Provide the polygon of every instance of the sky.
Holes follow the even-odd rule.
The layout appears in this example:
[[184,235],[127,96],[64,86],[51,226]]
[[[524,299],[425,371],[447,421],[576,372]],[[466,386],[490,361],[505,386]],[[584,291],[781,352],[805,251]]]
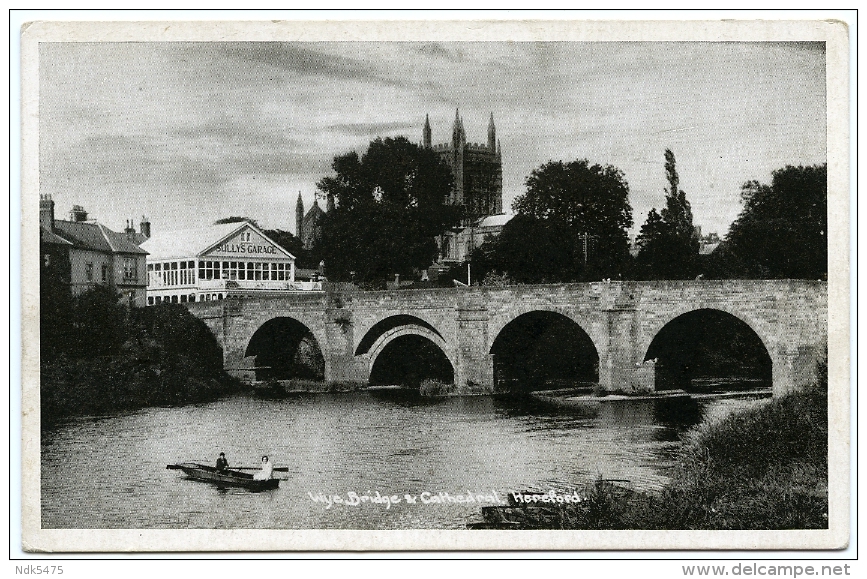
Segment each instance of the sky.
[[740,184],[753,179],[768,183],[775,168],[826,163],[825,49],[823,43],[689,42],[254,42],[232,43],[131,42],[127,43],[41,43],[39,77],[40,193],[53,195],[58,218],[64,218],[73,204],[82,205],[93,218],[116,230],[146,214],[156,232],[201,227],[225,216],[248,216],[265,227],[295,231],[295,205],[300,190],[306,209],[312,204],[319,179],[330,174],[333,157],[352,151],[364,152],[371,139],[403,135],[420,144],[425,115],[429,113],[434,143],[449,141],[456,110],[460,110],[468,142],[486,142],[488,118],[493,113],[502,151],[504,208],[508,213],[531,171],[549,161],[583,159],[620,168],[629,184],[635,234],[652,207],[661,208],[665,201],[664,149],[674,151],[681,184],[703,233],[725,233],[740,211]]

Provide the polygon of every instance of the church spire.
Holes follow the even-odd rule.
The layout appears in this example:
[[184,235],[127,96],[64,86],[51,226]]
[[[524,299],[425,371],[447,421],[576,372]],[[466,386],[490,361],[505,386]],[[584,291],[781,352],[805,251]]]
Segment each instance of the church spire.
[[427,149],[432,148],[432,133],[429,121],[429,116],[427,113],[424,127],[423,132],[423,147]]
[[300,239],[302,235],[304,212],[304,206],[301,194],[299,190],[296,206],[296,231],[295,235]]
[[459,114],[459,109],[456,109],[456,115],[453,127],[453,139],[452,143],[455,148],[462,146],[466,143],[466,138],[463,126],[462,121]]
[[492,153],[496,153],[496,147],[497,143],[496,138],[496,131],[494,121],[493,114],[491,111],[488,127],[488,140],[487,144],[488,148]]

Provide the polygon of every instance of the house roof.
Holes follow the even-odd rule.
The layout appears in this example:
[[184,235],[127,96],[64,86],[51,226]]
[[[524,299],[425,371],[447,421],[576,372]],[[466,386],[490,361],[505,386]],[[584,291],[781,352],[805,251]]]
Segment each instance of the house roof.
[[66,240],[50,231],[44,227],[40,227],[40,242],[43,243],[57,245],[66,245],[70,246],[73,245],[71,241]]
[[303,218],[303,223],[306,225],[313,221],[319,221],[325,216],[325,212],[319,207],[317,200],[314,200],[314,204]]
[[153,260],[180,259],[198,256],[205,253],[223,241],[238,233],[245,228],[249,228],[271,243],[287,256],[294,259],[292,255],[275,242],[269,238],[259,229],[248,222],[234,222],[236,223],[218,224],[205,227],[172,231],[161,231],[147,239],[142,245]]
[[480,220],[477,225],[480,227],[501,227],[511,220],[513,216],[504,214],[488,216]]
[[716,243],[701,244],[699,250],[699,255],[708,255],[714,252],[719,246],[722,242],[714,242]]
[[102,230],[105,237],[111,246],[115,253],[133,253],[146,254],[147,252],[140,247],[136,242],[136,233],[131,238],[124,233],[115,232],[100,224],[97,224]]
[[161,259],[184,258],[198,255],[224,238],[239,230],[248,223],[242,222],[221,224],[204,227],[170,231],[160,231],[149,238],[142,245],[148,252],[151,258],[157,260]]
[[54,227],[56,234],[72,243],[74,247],[107,253],[147,254],[147,252],[131,241],[123,234],[112,231],[103,225],[94,221],[78,222],[55,220]]

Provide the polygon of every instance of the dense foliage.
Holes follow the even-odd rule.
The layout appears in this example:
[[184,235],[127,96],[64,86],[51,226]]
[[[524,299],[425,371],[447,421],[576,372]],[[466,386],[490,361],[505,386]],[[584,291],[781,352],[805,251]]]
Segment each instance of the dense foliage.
[[434,151],[417,146],[403,137],[374,140],[361,158],[356,152],[336,157],[332,165],[335,175],[323,178],[317,185],[323,195],[334,200],[335,209],[328,212],[324,221],[322,248],[328,277],[334,281],[355,280],[365,282],[383,281],[395,274],[407,275],[415,269],[428,267],[437,257],[436,237],[458,222],[460,209],[447,203],[453,184],[451,172]]
[[321,253],[318,247],[314,247],[309,250],[304,248],[302,240],[290,232],[280,229],[263,230],[267,236],[296,258],[295,266],[299,268],[312,269],[317,268],[321,259]]
[[513,206],[516,216],[504,228],[500,237],[477,256],[482,267],[489,271],[504,272],[513,280],[526,283],[589,280],[616,277],[626,269],[629,257],[627,229],[632,226],[631,207],[628,200],[629,188],[622,172],[609,165],[590,164],[587,159],[569,162],[551,161],[534,170],[526,180],[526,193],[515,200]]
[[826,279],[828,266],[827,241],[827,164],[813,166],[788,166],[773,172],[772,182],[769,186],[752,180],[744,184],[741,192],[743,210],[731,227],[718,257],[716,277],[726,277],[808,279]]
[[699,247],[698,236],[694,228],[691,207],[684,191],[680,189],[675,157],[671,150],[665,149],[665,164],[666,178],[669,184],[666,190],[666,205],[659,214],[655,208],[650,211],[638,237],[640,250],[636,260],[636,276],[643,279],[690,279],[696,275]]
[[130,309],[118,303],[118,295],[108,287],[99,286],[73,299],[67,316],[60,320],[48,320],[53,308],[42,307],[43,327],[51,322],[57,331],[41,336],[41,400],[43,425],[48,425],[66,417],[159,404],[179,404],[209,399],[237,388],[237,384],[226,376],[222,369],[222,351],[209,329],[183,306],[176,304],[164,304],[146,308]]
[[576,264],[575,245],[568,242],[570,232],[562,223],[542,220],[532,216],[518,214],[505,224],[499,236],[486,242],[472,254],[472,263],[476,278],[483,277],[487,285],[502,277],[508,283],[554,283],[574,279],[576,275],[575,268]]

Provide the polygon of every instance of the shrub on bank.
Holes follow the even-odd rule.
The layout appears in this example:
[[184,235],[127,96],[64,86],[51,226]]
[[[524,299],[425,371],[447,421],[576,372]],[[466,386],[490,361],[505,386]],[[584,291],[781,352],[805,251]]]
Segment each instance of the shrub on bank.
[[820,364],[818,383],[807,390],[771,400],[760,406],[699,427],[677,456],[679,462],[671,481],[659,494],[636,493],[600,479],[589,488],[584,501],[576,505],[564,505],[555,517],[545,510],[524,513],[520,524],[524,528],[551,528],[578,529],[696,529],[717,530],[772,529],[819,529],[828,527],[828,429],[826,368]]
[[456,384],[447,383],[434,379],[425,379],[420,383],[419,391],[422,396],[434,397],[441,396],[447,396],[456,393],[457,389]]
[[157,405],[176,405],[210,400],[240,389],[240,383],[225,374],[222,368],[222,353],[216,340],[205,324],[180,305],[166,304],[141,309],[128,309],[117,305],[115,294],[106,288],[98,288],[74,299],[69,319],[73,320],[65,341],[53,344],[52,353],[41,360],[41,400],[42,422],[44,427],[70,416],[85,415]]
[[828,459],[827,381],[805,391],[788,395],[753,410],[731,415],[719,422],[700,429],[681,454],[681,464],[672,481],[659,498],[646,504],[657,512],[636,512],[636,523],[643,522],[651,528],[698,529],[768,529],[827,528],[828,498],[827,491]]

